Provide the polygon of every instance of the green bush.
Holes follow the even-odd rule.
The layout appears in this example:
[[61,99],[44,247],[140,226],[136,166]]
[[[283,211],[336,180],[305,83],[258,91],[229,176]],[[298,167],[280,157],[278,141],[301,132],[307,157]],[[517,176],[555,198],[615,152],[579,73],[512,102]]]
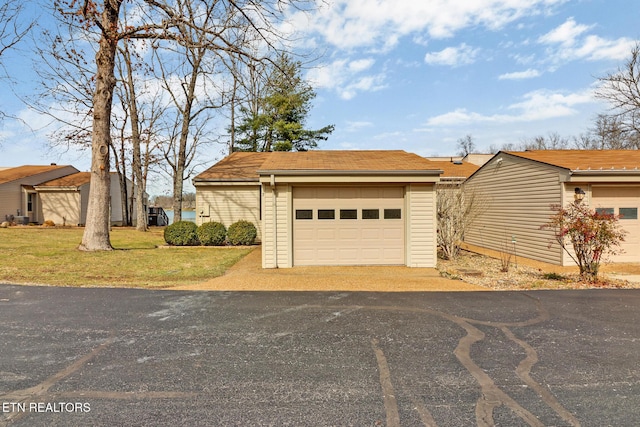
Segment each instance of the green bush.
[[200,244],[196,233],[197,227],[194,222],[186,221],[178,221],[166,227],[164,231],[164,239],[169,245],[178,246],[196,246]]
[[204,223],[199,227],[197,229],[197,234],[198,238],[202,245],[209,246],[218,246],[224,244],[227,232],[223,224],[216,222],[207,222],[209,223]]
[[228,240],[230,244],[235,245],[251,245],[254,243],[257,236],[257,231],[255,226],[251,222],[243,220],[241,220],[229,226],[228,233]]

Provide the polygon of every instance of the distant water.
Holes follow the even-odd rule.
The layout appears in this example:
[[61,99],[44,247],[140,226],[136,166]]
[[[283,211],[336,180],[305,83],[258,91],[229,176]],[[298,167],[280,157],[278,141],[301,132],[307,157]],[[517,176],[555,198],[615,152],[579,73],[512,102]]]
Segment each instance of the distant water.
[[[182,220],[185,221],[190,221],[195,223],[196,221],[196,212],[193,210],[189,210],[187,211],[183,210],[182,213]],[[165,214],[166,213],[169,220],[169,224],[173,223],[173,219],[174,215],[173,210],[165,210]]]

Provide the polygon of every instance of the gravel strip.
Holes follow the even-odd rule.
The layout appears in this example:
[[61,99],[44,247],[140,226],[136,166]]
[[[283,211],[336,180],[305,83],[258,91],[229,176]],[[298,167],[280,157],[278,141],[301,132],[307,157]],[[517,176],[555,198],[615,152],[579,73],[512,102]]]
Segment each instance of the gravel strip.
[[443,277],[461,280],[465,282],[485,287],[494,290],[522,290],[545,289],[579,289],[610,288],[631,289],[640,288],[640,283],[609,277],[605,273],[597,283],[591,283],[580,279],[579,275],[575,273],[557,273],[546,271],[542,268],[536,268],[514,262],[509,262],[507,270],[503,271],[502,261],[488,256],[466,251],[461,251],[460,256],[455,261],[438,259],[438,269]]

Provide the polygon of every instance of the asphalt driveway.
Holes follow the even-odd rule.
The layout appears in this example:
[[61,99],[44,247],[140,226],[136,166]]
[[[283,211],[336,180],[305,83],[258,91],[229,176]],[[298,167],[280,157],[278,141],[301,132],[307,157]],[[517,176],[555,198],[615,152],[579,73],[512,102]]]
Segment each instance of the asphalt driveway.
[[627,426],[637,424],[640,402],[640,370],[636,361],[640,350],[640,291],[633,290],[423,293],[275,292],[195,292],[0,286],[0,426],[147,426],[305,425],[314,426],[458,426],[481,425]]

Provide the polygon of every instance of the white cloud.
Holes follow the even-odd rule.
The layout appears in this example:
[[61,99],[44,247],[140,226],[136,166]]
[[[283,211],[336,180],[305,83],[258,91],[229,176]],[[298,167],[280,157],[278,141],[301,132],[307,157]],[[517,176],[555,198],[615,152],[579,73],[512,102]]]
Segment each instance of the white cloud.
[[362,73],[370,69],[376,62],[372,59],[360,59],[351,61],[346,59],[339,59],[330,64],[310,70],[307,75],[307,79],[314,88],[322,88],[335,90],[344,99],[351,99],[356,96],[358,92],[365,92],[376,91],[386,87],[384,82],[386,77],[384,73],[362,75]]
[[623,37],[616,39],[606,39],[596,35],[590,35],[586,33],[593,28],[593,26],[581,25],[577,24],[573,18],[569,18],[566,22],[542,36],[538,38],[538,43],[549,46],[548,55],[551,61],[557,64],[577,60],[597,61],[602,60],[621,60],[628,56],[636,41],[627,37]]
[[578,25],[573,18],[569,18],[566,22],[537,39],[539,43],[548,44],[560,44],[566,46],[570,46],[574,45],[577,38],[582,34],[589,30],[591,27],[584,25]]
[[511,114],[500,114],[486,115],[464,109],[459,109],[437,116],[429,118],[427,122],[427,126],[444,126],[463,125],[475,123],[487,123],[504,124],[520,122],[529,122],[571,116],[577,114],[577,105],[592,103],[594,99],[590,90],[567,94],[542,90],[525,93],[523,101],[511,105],[506,109],[515,112]]
[[[340,49],[348,50],[360,47],[390,49],[396,46],[400,38],[411,34],[417,42],[424,44],[426,40],[425,35],[434,38],[447,38],[466,28],[482,26],[491,30],[503,28],[507,24],[525,16],[539,14],[566,0],[483,0],[450,2],[450,0],[409,1],[383,0],[336,0],[317,10],[310,18],[307,25],[299,29],[307,33],[318,33],[330,44]],[[293,17],[297,22],[301,19]]]
[[507,73],[503,74],[498,77],[499,80],[519,80],[528,79],[538,77],[542,74],[538,70],[534,69],[528,69],[528,70],[517,72]]
[[458,66],[472,64],[479,52],[478,48],[473,48],[463,43],[457,47],[449,47],[437,52],[430,52],[425,55],[425,63],[432,65],[443,65],[455,67]]
[[359,131],[363,129],[372,127],[375,125],[371,122],[367,121],[348,121],[346,124],[346,131],[349,132],[354,132]]

